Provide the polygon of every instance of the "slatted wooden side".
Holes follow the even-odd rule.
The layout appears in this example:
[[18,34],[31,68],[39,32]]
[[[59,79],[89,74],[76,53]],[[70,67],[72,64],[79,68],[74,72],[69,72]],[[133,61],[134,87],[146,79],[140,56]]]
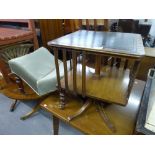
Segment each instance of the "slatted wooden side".
[[59,65],[58,60],[58,49],[57,48],[53,48],[55,60],[55,66],[56,68],[57,80],[59,92],[61,90],[61,86],[60,77]]

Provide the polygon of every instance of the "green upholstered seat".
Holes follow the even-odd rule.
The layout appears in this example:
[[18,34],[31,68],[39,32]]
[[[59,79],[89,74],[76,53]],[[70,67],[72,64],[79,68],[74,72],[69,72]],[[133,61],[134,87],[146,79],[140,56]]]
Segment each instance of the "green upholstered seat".
[[[46,49],[47,48],[42,47],[29,54],[13,59],[12,58],[9,62],[9,65],[11,69],[11,71],[21,78],[22,79],[40,96],[56,90],[57,81],[54,56]],[[64,74],[63,64],[60,60],[59,62],[60,76],[61,78]]]

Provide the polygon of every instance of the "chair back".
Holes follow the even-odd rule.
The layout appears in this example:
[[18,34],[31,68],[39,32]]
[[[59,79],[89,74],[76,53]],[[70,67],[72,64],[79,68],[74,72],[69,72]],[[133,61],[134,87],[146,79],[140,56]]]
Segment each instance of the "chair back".
[[99,31],[108,31],[109,27],[108,29],[108,19],[77,19],[79,20],[74,20],[73,22],[74,28],[75,30],[82,29],[90,30]]
[[28,19],[0,19],[0,25],[11,25],[9,26],[13,25],[17,25],[16,24],[20,26],[22,28],[23,27],[27,27],[27,30],[31,31],[35,31],[35,25],[34,20]]
[[[2,48],[6,46],[10,46],[12,44],[17,44],[21,42],[23,42],[32,41],[34,44],[34,49],[40,48],[39,47],[37,37],[37,35],[35,27],[35,23],[33,19],[0,19],[0,31],[2,31],[2,35],[4,33],[4,37],[6,33],[7,38],[2,37],[2,40],[0,37],[0,41],[1,45],[0,48]],[[21,33],[21,35],[16,34],[15,37],[13,34],[15,33]],[[16,30],[20,31],[18,32],[14,31]],[[9,30],[7,29],[8,27],[9,29]],[[23,34],[27,33],[26,34],[26,35]],[[5,32],[3,32],[4,30]],[[9,39],[8,37],[9,35]]]
[[103,31],[107,31],[109,30],[108,23],[109,25],[108,20],[109,19],[67,19],[65,20],[64,21],[64,27],[65,33],[68,33],[76,31],[82,29],[88,30]]

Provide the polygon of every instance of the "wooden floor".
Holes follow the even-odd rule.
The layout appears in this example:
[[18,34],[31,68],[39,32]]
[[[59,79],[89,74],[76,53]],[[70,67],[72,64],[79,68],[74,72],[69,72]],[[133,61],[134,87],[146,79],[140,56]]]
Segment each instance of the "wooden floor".
[[136,119],[139,107],[142,94],[144,87],[145,82],[137,80],[136,79],[128,104],[125,106],[123,106],[111,104],[106,107],[105,110],[110,119],[115,126],[116,128],[116,132],[114,133],[107,127],[96,108],[96,105],[91,104],[91,108],[90,106],[87,111],[80,116],[69,122],[67,118],[69,116],[75,113],[83,104],[79,99],[75,98],[68,97],[67,100],[67,104],[65,109],[63,110],[59,109],[58,106],[59,102],[59,98],[57,94],[53,95],[52,95],[47,98],[41,103],[41,107],[54,115],[64,121],[83,132],[83,133],[88,134],[94,135],[95,134],[104,134],[102,135],[111,134],[116,134],[118,135],[123,134],[128,135],[133,133],[135,127]]

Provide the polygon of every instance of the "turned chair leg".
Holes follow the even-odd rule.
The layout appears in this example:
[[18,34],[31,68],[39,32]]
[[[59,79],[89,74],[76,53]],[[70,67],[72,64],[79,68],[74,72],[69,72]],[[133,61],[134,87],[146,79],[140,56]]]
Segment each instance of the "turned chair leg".
[[33,110],[20,118],[22,120],[26,120],[27,119],[37,112],[40,108],[40,104],[36,104],[38,105],[34,105],[36,106],[32,109]]
[[61,90],[59,94],[59,107],[60,109],[64,109],[65,107],[65,94],[64,90]]
[[59,131],[59,118],[58,118],[53,115],[53,133],[54,135],[58,135]]
[[12,104],[10,108],[10,111],[13,112],[15,110],[17,102],[19,101],[17,100],[15,100]]
[[67,119],[69,120],[67,121],[70,121],[75,118],[81,115],[90,105],[91,104],[89,100],[87,100],[81,108],[74,114],[70,116],[69,115]]

